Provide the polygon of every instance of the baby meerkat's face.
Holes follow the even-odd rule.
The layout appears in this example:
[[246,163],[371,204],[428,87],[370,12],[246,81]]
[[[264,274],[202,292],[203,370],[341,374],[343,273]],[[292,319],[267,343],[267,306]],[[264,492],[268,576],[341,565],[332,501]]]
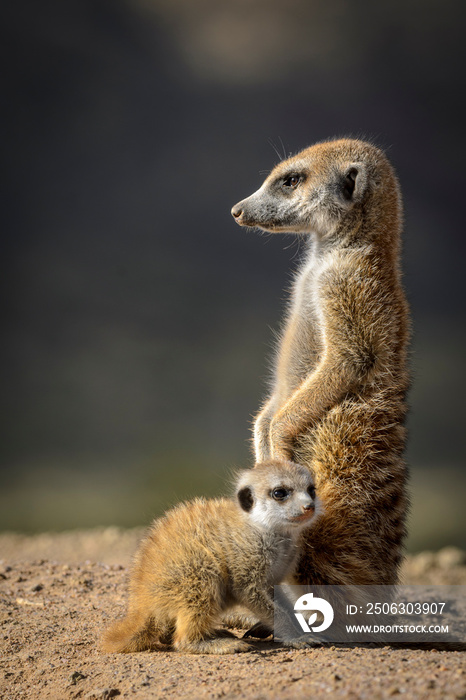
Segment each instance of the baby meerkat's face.
[[272,460],[258,465],[253,469],[243,472],[238,484],[237,496],[240,505],[249,515],[251,520],[257,525],[265,529],[283,532],[296,532],[310,525],[318,509],[318,501],[316,497],[313,478],[309,470],[293,463]]

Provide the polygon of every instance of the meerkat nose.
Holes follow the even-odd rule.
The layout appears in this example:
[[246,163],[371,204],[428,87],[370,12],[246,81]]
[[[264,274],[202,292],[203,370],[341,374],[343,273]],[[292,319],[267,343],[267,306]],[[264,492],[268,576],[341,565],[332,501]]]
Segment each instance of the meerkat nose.
[[243,212],[243,211],[242,207],[240,202],[239,204],[234,205],[231,210],[231,212],[232,216],[236,219],[240,218]]
[[303,510],[303,511],[307,511],[314,510],[315,508],[315,506],[313,502],[311,502],[307,504],[302,506]]

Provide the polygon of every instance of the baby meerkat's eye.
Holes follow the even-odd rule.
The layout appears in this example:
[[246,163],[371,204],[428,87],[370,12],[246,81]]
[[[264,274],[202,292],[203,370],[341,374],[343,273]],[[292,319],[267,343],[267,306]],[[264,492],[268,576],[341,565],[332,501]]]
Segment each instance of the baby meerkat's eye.
[[284,187],[292,188],[292,189],[296,188],[299,183],[301,182],[302,178],[302,176],[298,174],[292,174],[290,175],[284,179],[283,184]]
[[307,490],[308,493],[313,500],[314,500],[316,495],[316,491],[314,486],[310,486]]
[[281,501],[286,499],[290,494],[290,493],[286,488],[280,487],[281,488],[277,488],[272,491],[272,496],[274,500]]

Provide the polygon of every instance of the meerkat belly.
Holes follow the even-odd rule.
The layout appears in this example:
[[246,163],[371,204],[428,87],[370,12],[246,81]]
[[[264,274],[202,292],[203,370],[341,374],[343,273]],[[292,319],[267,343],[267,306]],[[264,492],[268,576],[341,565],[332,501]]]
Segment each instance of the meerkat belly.
[[295,283],[291,312],[280,344],[276,376],[276,393],[279,398],[278,403],[282,405],[314,369],[318,363],[323,351],[323,335],[322,322],[318,295],[317,272],[314,265],[305,266]]

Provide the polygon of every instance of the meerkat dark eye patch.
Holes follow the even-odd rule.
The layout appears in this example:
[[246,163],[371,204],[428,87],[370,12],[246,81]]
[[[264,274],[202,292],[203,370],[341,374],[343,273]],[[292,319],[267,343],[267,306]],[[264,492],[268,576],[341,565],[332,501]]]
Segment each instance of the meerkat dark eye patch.
[[238,491],[237,496],[241,507],[247,512],[249,512],[254,504],[254,500],[251,489],[250,487],[244,487]]
[[307,490],[307,492],[312,499],[314,500],[316,496],[316,491],[314,486],[310,486]]
[[356,181],[358,173],[357,169],[353,167],[348,170],[344,176],[342,183],[342,193],[344,198],[348,201],[352,199],[356,184]]

